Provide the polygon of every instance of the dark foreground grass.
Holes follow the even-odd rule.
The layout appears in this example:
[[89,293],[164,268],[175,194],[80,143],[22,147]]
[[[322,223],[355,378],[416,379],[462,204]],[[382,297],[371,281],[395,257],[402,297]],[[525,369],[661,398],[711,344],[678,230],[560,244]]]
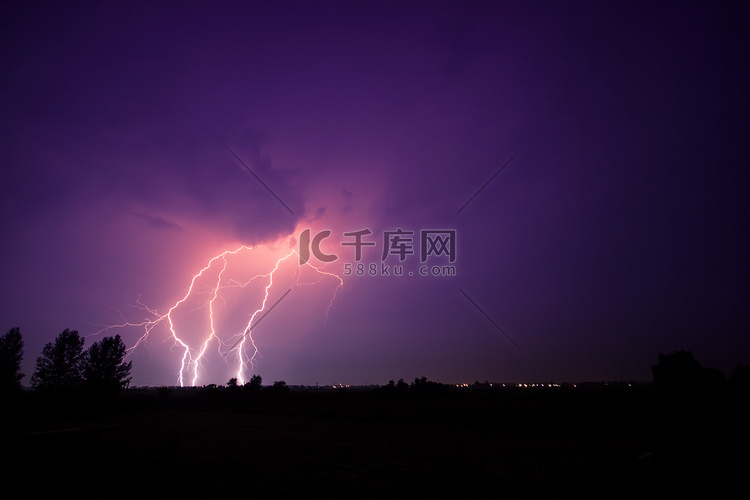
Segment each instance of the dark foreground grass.
[[408,494],[475,498],[569,493],[599,497],[670,494],[680,491],[722,493],[746,474],[747,436],[744,397],[734,394],[701,394],[667,398],[650,388],[464,391],[415,397],[386,395],[370,391],[342,393],[303,392],[249,397],[220,390],[165,394],[154,391],[132,391],[108,402],[59,397],[55,400],[31,394],[9,401],[4,412],[4,453],[11,460],[5,468],[6,489],[19,482],[31,495],[72,493],[87,497],[285,498],[322,493],[332,497],[370,498]]

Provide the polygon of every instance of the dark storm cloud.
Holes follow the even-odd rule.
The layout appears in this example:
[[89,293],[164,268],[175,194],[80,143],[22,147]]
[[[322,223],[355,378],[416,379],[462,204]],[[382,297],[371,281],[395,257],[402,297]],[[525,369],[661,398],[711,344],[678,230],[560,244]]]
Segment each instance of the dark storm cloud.
[[160,216],[152,216],[148,214],[142,213],[137,213],[133,215],[139,219],[145,222],[146,225],[151,228],[157,230],[177,231],[181,231],[183,229],[178,224],[169,221]]
[[291,176],[273,164],[270,154],[263,150],[269,138],[247,126],[247,114],[236,112],[248,103],[235,86],[232,96],[226,96],[227,74],[210,71],[217,56],[243,57],[241,51],[231,51],[231,43],[208,47],[203,43],[212,20],[192,19],[167,11],[134,4],[122,6],[120,12],[96,7],[82,15],[78,10],[52,7],[41,12],[18,14],[18,22],[9,26],[11,46],[6,52],[7,92],[5,129],[9,136],[4,154],[11,165],[3,175],[8,192],[7,206],[25,205],[26,210],[46,210],[68,199],[77,203],[100,203],[103,197],[113,205],[132,199],[160,211],[183,210],[208,225],[227,220],[233,221],[239,238],[259,240],[294,228],[294,219],[273,206],[274,202],[225,150],[226,145],[235,148],[262,180],[300,208],[300,193],[290,185]]

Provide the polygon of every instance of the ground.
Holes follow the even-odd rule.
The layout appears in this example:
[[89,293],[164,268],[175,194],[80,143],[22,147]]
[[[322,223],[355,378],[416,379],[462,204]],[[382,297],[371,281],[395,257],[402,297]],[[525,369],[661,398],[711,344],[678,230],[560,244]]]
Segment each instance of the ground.
[[611,388],[518,390],[468,390],[412,396],[366,391],[297,392],[250,395],[214,389],[184,393],[178,391],[131,391],[107,402],[69,398],[45,399],[29,393],[13,400],[4,414],[5,450],[12,458],[10,486],[15,478],[31,477],[30,487],[40,493],[79,492],[86,496],[182,496],[274,498],[313,493],[366,498],[396,493],[485,496],[505,494],[557,494],[565,492],[584,495],[676,493],[701,488],[720,494],[747,469],[739,460],[746,452],[744,396],[725,393],[669,397],[648,386]]

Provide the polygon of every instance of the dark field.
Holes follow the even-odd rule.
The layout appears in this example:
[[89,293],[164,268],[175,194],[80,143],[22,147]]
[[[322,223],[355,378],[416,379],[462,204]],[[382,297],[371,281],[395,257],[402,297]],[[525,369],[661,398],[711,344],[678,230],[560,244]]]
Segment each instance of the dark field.
[[187,391],[133,391],[103,403],[71,398],[52,400],[28,393],[3,405],[4,453],[11,463],[3,467],[6,490],[17,482],[29,487],[34,494],[69,492],[98,497],[149,496],[218,498],[226,496],[264,498],[319,493],[357,498],[407,494],[469,497],[574,493],[599,497],[669,494],[685,491],[724,494],[738,484],[746,494],[748,418],[745,395],[726,393],[663,395],[648,386],[639,387],[478,390],[471,389],[424,396],[386,395],[371,391],[321,392],[314,391],[250,395],[219,390]]

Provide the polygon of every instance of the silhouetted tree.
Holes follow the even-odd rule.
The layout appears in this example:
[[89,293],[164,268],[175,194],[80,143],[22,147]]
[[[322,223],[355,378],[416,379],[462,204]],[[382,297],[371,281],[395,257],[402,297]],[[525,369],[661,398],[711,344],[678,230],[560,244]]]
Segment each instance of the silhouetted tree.
[[262,379],[260,375],[253,375],[250,380],[244,386],[245,389],[250,392],[257,392],[261,390],[262,386]]
[[20,372],[20,367],[23,356],[23,348],[24,344],[18,326],[10,329],[7,333],[0,338],[0,392],[5,393],[19,390],[21,386],[21,380],[24,374]]
[[86,352],[83,373],[85,387],[89,390],[99,393],[117,393],[124,389],[131,379],[129,375],[132,367],[132,361],[127,362],[123,361],[127,353],[126,347],[118,334],[113,337],[106,337],[92,344]]
[[65,329],[54,341],[45,345],[41,355],[36,362],[36,369],[31,378],[31,386],[38,390],[70,390],[79,388],[83,381],[83,373],[85,358],[85,353],[83,349],[84,341],[75,330]]
[[230,394],[235,395],[240,393],[241,389],[241,388],[238,383],[238,379],[235,377],[231,377],[227,383],[227,392]]
[[286,381],[280,380],[282,381],[275,381],[272,386],[271,390],[275,393],[285,393],[289,391],[289,388],[285,382]]
[[724,381],[724,375],[719,370],[705,367],[698,362],[689,351],[682,350],[669,354],[658,353],[658,363],[652,366],[652,372],[655,386],[669,390],[678,389],[692,389],[702,387],[716,387]]
[[410,386],[410,392],[417,394],[434,394],[445,391],[447,387],[438,382],[430,381],[424,376],[420,378],[415,378],[414,382]]
[[409,388],[409,385],[403,379],[399,379],[398,384],[391,379],[388,383],[375,390],[376,393],[387,395],[394,397],[404,395]]

